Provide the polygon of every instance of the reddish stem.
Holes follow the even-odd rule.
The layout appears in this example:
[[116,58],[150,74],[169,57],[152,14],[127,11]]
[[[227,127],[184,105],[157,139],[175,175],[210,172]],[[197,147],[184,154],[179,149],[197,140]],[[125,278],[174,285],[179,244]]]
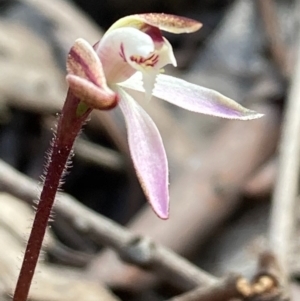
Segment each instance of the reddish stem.
[[83,114],[78,116],[77,112],[79,101],[69,90],[58,124],[56,136],[53,141],[52,147],[47,168],[47,172],[37,209],[35,217],[27,245],[15,291],[13,298],[13,301],[26,301],[27,299],[32,280],[37,263],[45,233],[47,228],[49,219],[54,202],[56,193],[58,189],[75,140],[81,129],[91,110],[90,108]]

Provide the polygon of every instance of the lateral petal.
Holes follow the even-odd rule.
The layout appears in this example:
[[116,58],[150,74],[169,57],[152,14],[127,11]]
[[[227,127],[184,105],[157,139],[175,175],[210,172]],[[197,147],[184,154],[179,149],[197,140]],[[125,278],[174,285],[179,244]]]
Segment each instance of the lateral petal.
[[119,105],[124,115],[128,133],[128,139],[131,156],[140,182],[146,196],[155,213],[162,219],[167,219],[169,212],[168,174],[168,167],[166,155],[161,137],[157,128],[153,121],[145,111],[136,103],[134,99],[121,88],[116,88],[120,98]]
[[[156,83],[152,93],[152,95],[190,111],[220,117],[231,119],[248,120],[259,118],[264,115],[251,110],[250,110],[242,106],[233,100],[213,90],[199,86],[177,78],[163,74],[159,74],[156,78]],[[144,91],[141,79],[141,74],[137,73],[129,79],[121,84],[124,87],[143,92]]]

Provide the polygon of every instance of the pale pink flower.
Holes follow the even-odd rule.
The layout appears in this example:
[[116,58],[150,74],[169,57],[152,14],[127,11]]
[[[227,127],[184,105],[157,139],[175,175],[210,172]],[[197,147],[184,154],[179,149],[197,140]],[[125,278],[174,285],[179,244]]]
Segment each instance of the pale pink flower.
[[130,89],[145,93],[145,98],[150,99],[152,95],[185,109],[195,112],[232,119],[248,120],[258,118],[263,115],[243,107],[231,99],[215,91],[161,73],[162,68],[169,63],[176,66],[176,62],[171,45],[162,35],[161,30],[177,34],[193,32],[200,28],[201,24],[193,20],[173,15],[151,13],[128,16],[119,20],[111,26],[100,41],[92,48],[85,40],[78,39],[69,54],[68,67],[69,74],[67,78],[71,91],[90,107],[103,109],[103,102],[111,102],[113,107],[117,101],[126,121],[129,147],[134,166],[145,194],[155,213],[162,219],[167,219],[169,214],[168,169],[167,159],[161,137],[156,126],[150,117],[127,92]]

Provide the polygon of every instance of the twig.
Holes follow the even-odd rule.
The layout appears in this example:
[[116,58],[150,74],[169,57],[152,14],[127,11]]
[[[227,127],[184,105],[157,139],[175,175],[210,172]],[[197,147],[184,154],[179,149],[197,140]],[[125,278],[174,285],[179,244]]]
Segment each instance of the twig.
[[269,41],[271,54],[282,75],[287,78],[289,72],[287,62],[287,56],[288,52],[283,40],[280,34],[280,27],[279,27],[277,14],[276,12],[275,1],[271,0],[258,0],[257,3],[259,11],[261,14],[261,16],[267,38]]
[[88,254],[78,251],[72,250],[74,249],[69,248],[58,241],[55,241],[52,245],[48,246],[46,246],[47,252],[51,254],[51,256],[55,258],[56,262],[75,267],[83,267],[91,260],[92,256],[92,254]]
[[242,276],[236,275],[230,275],[214,284],[206,287],[201,287],[170,299],[167,301],[209,301],[238,300],[273,300],[280,301],[287,300],[286,297],[285,292],[280,281],[281,273],[276,257],[270,251],[266,251],[261,253],[258,260],[258,265],[257,272],[252,281],[250,282]]
[[[167,281],[183,289],[189,289],[196,286],[212,284],[216,282],[215,278],[207,273],[199,269],[188,261],[169,250],[157,244],[152,243],[148,239],[139,237],[132,234],[125,228],[102,216],[89,209],[67,194],[61,193],[59,197],[59,201],[55,203],[55,209],[75,226],[82,231],[96,238],[98,243],[112,247],[124,258],[131,263],[134,263],[147,269],[155,271]],[[0,160],[0,184],[3,189],[20,198],[32,203],[32,199],[36,198],[37,182],[20,173],[4,162]]]
[[256,278],[267,275],[273,278],[275,282],[279,283],[280,282],[281,270],[279,263],[274,253],[268,250],[264,250],[259,256],[259,260],[258,262],[257,273]]
[[80,158],[85,160],[85,162],[89,162],[102,167],[115,171],[119,172],[124,171],[125,163],[123,159],[117,152],[96,144],[88,141],[81,138],[78,138],[76,142],[74,147],[76,155]]
[[235,275],[231,275],[225,279],[211,286],[197,288],[193,290],[178,296],[172,298],[167,301],[219,301],[228,300],[242,296],[237,289],[238,283],[241,277]]
[[253,288],[253,293],[256,295],[264,294],[265,299],[262,298],[262,300],[289,300],[287,296],[287,291],[285,285],[282,281],[283,279],[282,274],[282,270],[277,258],[273,251],[265,250],[259,256],[257,270],[257,272],[253,280],[254,283]]
[[291,250],[291,241],[295,226],[295,211],[296,199],[298,191],[298,187],[300,160],[300,100],[300,40],[299,38],[297,54],[297,62],[295,68],[295,72],[292,81],[285,114],[281,141],[279,149],[279,159],[278,176],[276,181],[272,204],[270,227],[269,235],[271,248],[275,251],[284,270],[285,283],[289,273],[288,266],[288,262]]
[[245,184],[244,189],[243,187],[244,192],[246,195],[251,197],[252,198],[260,198],[265,197],[270,195],[274,187],[274,185],[277,173],[277,157],[274,156],[260,168],[258,170],[253,176],[249,178],[249,179]]

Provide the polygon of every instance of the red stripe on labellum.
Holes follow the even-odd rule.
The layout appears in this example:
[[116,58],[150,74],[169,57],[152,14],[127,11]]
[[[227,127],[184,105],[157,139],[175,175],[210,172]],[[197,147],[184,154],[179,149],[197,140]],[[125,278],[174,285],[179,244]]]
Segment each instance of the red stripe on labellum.
[[128,62],[126,60],[124,49],[124,47],[123,43],[121,43],[120,48],[119,54],[120,56],[124,61],[124,62]]

